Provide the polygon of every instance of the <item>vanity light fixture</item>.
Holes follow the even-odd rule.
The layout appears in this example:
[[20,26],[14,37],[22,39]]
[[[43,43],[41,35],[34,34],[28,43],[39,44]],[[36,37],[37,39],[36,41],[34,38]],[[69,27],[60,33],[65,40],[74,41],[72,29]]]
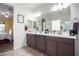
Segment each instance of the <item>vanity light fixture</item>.
[[63,9],[68,7],[69,6],[71,5],[68,3],[58,3],[56,6],[55,4],[51,10],[52,11],[59,11],[57,10],[61,11]]
[[57,11],[58,9],[57,10],[57,5],[54,5],[52,9],[50,10],[53,11]]

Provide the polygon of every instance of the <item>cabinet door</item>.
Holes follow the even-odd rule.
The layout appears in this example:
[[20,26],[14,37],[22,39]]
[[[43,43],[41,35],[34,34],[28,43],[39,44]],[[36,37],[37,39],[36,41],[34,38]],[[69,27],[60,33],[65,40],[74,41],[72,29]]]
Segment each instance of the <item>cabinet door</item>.
[[27,42],[28,46],[35,48],[35,35],[33,34],[27,34]]
[[49,55],[53,55],[51,56],[56,55],[56,42],[55,38],[51,37],[47,37],[46,40],[46,53]]
[[40,50],[41,51],[45,52],[45,36],[37,35],[36,36],[36,48]]
[[57,55],[60,56],[73,56],[74,54],[74,49],[73,45],[71,45],[67,43],[61,42],[57,42]]

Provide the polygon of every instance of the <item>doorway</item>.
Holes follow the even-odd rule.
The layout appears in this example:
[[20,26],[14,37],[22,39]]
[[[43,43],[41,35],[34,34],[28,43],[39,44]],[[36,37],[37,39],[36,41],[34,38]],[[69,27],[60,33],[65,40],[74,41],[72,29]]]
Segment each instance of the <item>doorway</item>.
[[14,42],[13,37],[13,7],[5,4],[0,3],[0,54],[6,52],[10,50],[13,50],[13,40]]

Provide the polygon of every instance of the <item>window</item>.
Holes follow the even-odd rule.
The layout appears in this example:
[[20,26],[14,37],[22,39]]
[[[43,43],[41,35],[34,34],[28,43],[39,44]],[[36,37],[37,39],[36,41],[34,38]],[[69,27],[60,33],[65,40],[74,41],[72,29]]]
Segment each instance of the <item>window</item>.
[[32,22],[33,21],[29,20],[27,22],[27,27],[32,29]]
[[5,24],[0,24],[0,32],[4,32],[5,30]]
[[60,20],[52,20],[52,27],[51,25],[52,29],[53,30],[59,31],[60,29]]

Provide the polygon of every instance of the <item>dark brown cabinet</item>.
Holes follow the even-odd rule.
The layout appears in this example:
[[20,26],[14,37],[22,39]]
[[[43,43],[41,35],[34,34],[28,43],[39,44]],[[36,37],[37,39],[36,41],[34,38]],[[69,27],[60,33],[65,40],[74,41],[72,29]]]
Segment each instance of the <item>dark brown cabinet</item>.
[[60,42],[58,39],[57,46],[57,55],[60,56],[73,56],[74,54],[74,40],[72,39],[66,39],[62,38],[64,39],[60,39]]
[[74,39],[63,38],[57,37],[52,37],[48,36],[47,38],[46,36],[46,53],[50,55],[64,56],[73,56],[74,54]]
[[28,46],[35,48],[35,35],[33,34],[27,34],[27,42]]
[[46,53],[49,55],[56,55],[56,40],[51,37],[46,37]]
[[40,35],[36,35],[36,49],[40,50],[41,51],[45,52],[45,36]]
[[32,47],[44,52],[49,55],[56,56],[73,56],[74,54],[74,47],[75,49],[74,45],[75,47],[74,42],[75,42],[74,39],[66,38],[57,37],[49,36],[37,35],[31,34],[27,34],[27,42],[28,46]]

